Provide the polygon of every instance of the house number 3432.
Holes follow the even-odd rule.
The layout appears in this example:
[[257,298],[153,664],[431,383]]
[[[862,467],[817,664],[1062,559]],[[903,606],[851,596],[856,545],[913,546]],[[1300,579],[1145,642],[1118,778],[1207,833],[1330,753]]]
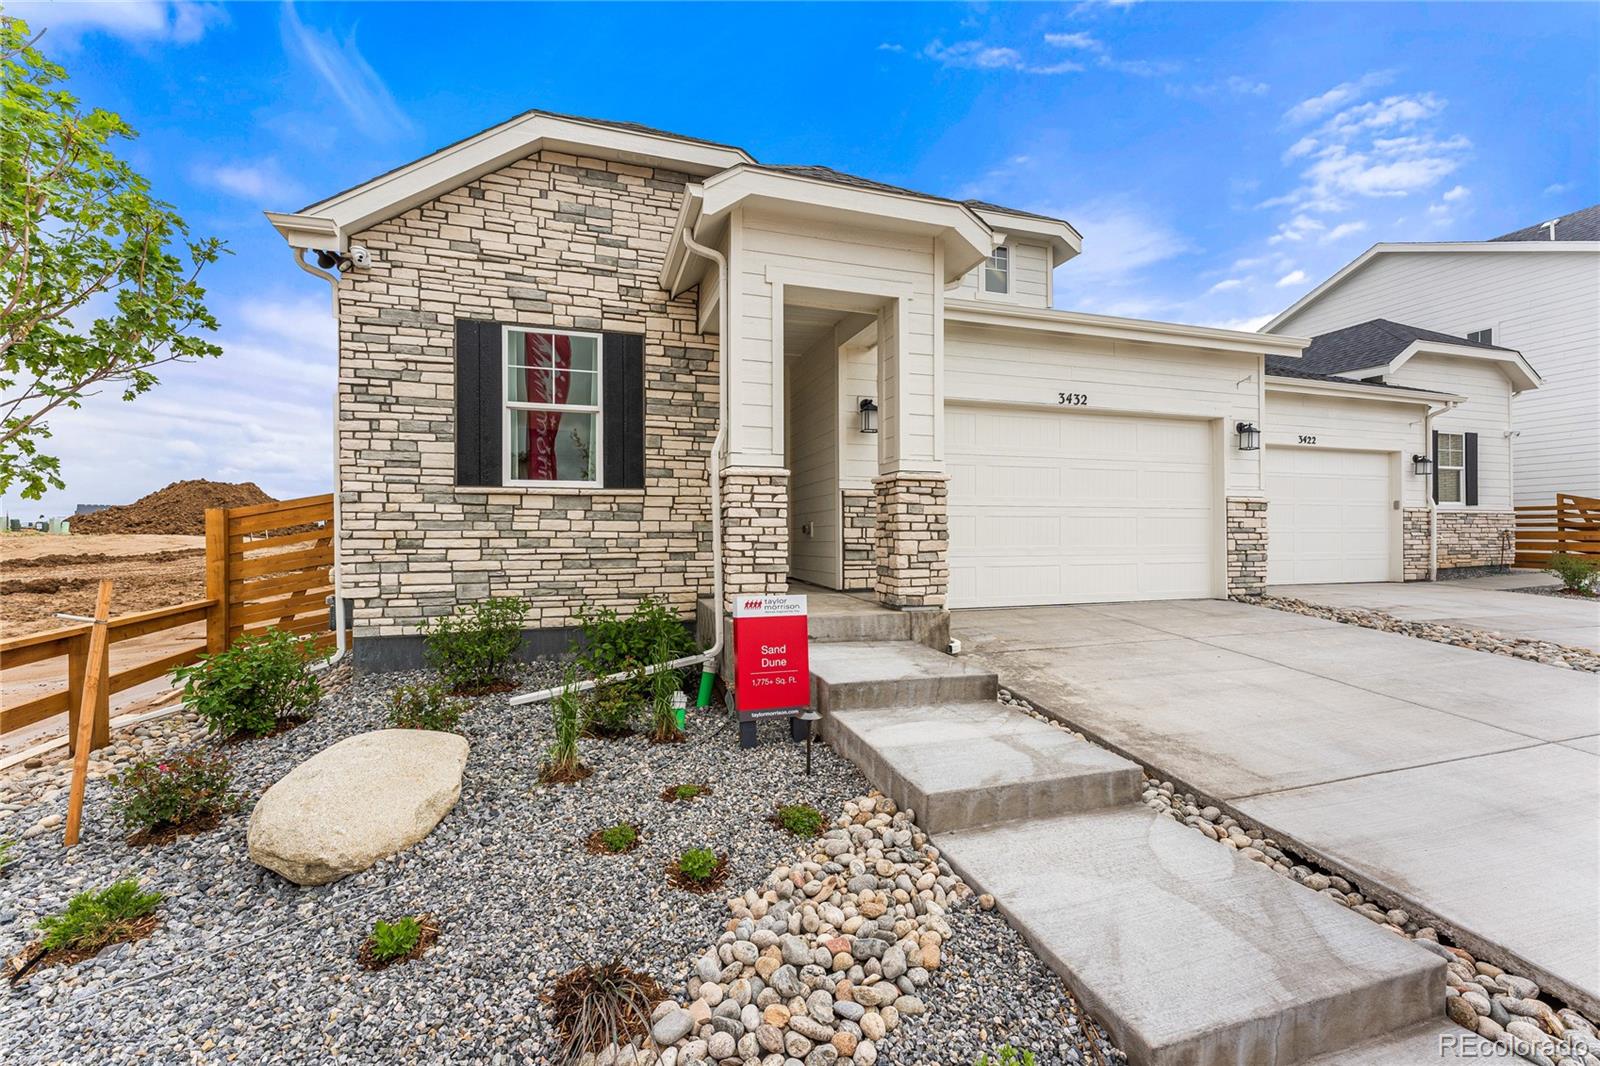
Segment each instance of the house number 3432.
[[1058,405],[1067,406],[1084,406],[1089,402],[1086,394],[1073,392],[1058,392]]

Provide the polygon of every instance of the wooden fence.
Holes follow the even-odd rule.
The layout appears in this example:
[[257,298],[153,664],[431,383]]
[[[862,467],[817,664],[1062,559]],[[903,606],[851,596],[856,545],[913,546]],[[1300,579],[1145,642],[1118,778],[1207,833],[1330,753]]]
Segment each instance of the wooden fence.
[[1554,506],[1519,506],[1515,508],[1515,567],[1542,567],[1548,564],[1551,555],[1558,553],[1584,557],[1600,562],[1600,499],[1567,494],[1556,494]]
[[63,687],[0,710],[0,735],[18,730],[65,712],[69,714],[68,740],[74,747],[79,713],[90,668],[101,670],[91,749],[109,743],[109,696],[160,677],[205,655],[223,650],[241,635],[256,635],[274,627],[304,635],[317,634],[317,645],[325,649],[335,641],[327,621],[326,596],[332,592],[332,496],[321,496],[246,507],[208,510],[206,541],[206,598],[112,618],[107,627],[108,645],[203,622],[206,634],[161,656],[111,673],[106,662],[89,664],[90,623],[80,624],[0,641],[0,692],[6,688],[6,672],[54,659],[61,660]]

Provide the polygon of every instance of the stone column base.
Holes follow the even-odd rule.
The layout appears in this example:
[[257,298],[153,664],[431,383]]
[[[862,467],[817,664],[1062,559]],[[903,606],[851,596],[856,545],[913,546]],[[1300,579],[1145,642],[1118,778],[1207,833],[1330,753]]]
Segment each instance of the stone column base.
[[873,489],[842,489],[841,494],[843,585],[844,590],[865,590],[874,588],[876,576],[876,495]]
[[875,477],[876,515],[875,533],[876,565],[875,593],[882,604],[896,608],[939,608],[945,604],[949,581],[948,554],[947,476],[941,473],[898,472]]
[[788,470],[773,468],[731,467],[721,472],[721,504],[723,520],[723,549],[725,605],[729,608],[737,596],[747,594],[783,594],[788,586]]
[[1439,509],[1436,516],[1437,565],[1440,570],[1508,566],[1515,560],[1515,513],[1510,511],[1461,510]]
[[1267,500],[1252,498],[1227,498],[1226,503],[1226,535],[1227,575],[1226,592],[1228,596],[1260,596],[1265,589],[1267,568]]
[[1403,515],[1403,580],[1409,582],[1430,580],[1430,528],[1428,507],[1405,509]]

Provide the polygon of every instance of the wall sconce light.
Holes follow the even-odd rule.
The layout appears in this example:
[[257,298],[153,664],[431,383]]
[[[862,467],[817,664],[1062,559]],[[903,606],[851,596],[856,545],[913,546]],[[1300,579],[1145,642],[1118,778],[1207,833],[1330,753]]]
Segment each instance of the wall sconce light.
[[1412,458],[1414,473],[1420,476],[1430,476],[1434,471],[1434,462],[1432,458],[1421,454],[1414,454]]
[[872,398],[862,398],[859,403],[859,432],[867,434],[876,434],[878,430],[878,407]]
[[1238,446],[1240,451],[1254,451],[1259,449],[1261,438],[1260,430],[1251,422],[1239,422],[1235,425],[1238,436]]

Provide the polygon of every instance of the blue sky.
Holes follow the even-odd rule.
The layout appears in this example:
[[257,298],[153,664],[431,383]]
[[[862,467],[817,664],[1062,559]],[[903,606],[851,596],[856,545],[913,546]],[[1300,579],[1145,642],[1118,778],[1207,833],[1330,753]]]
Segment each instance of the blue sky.
[[260,212],[294,209],[531,107],[633,121],[742,146],[766,162],[821,164],[946,196],[974,196],[1070,219],[1084,235],[1084,253],[1057,271],[1057,304],[1075,310],[1254,328],[1376,241],[1482,239],[1600,200],[1600,4],[1206,4],[826,5],[238,4],[12,3],[7,10],[47,29],[42,48],[72,71],[72,88],[86,103],[120,112],[142,135],[127,153],[200,233],[223,236],[235,253],[206,276],[227,354],[219,361],[167,369],[163,386],[130,405],[101,397],[52,421],[69,489],[38,504],[6,499],[12,516],[64,513],[74,502],[125,502],[181,477],[254,480],[279,497],[328,489],[334,345],[325,287],[299,272]]

